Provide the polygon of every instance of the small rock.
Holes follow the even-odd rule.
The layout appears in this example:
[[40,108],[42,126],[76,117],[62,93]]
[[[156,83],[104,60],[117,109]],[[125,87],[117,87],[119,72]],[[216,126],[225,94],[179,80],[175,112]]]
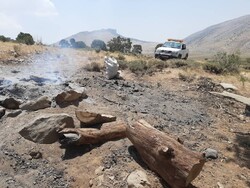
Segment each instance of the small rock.
[[0,105],[6,108],[7,109],[19,109],[19,105],[22,103],[19,101],[18,101],[15,99],[11,97],[9,98],[7,98],[0,102],[2,103]]
[[228,90],[229,89],[234,90],[238,90],[237,87],[234,86],[234,85],[227,83],[220,83],[220,85],[224,88],[222,89]]
[[209,148],[207,148],[204,153],[205,157],[205,158],[210,159],[217,159],[218,157],[218,152],[216,150]]
[[32,151],[28,154],[33,158],[31,159],[38,159],[42,158],[42,153],[38,151]]
[[101,166],[99,167],[95,170],[95,174],[99,176],[100,175],[103,173],[104,169],[104,168],[105,167]]
[[22,111],[22,110],[18,109],[19,110],[15,110],[10,112],[5,115],[8,117],[13,117],[11,118],[16,117],[23,112]]
[[55,97],[55,100],[57,104],[61,104],[71,102],[77,101],[78,100],[87,98],[87,96],[85,92],[78,92],[74,90],[70,90],[70,91],[63,92],[59,94]]
[[51,106],[51,101],[47,98],[49,97],[44,96],[42,97],[41,97],[36,101],[30,101],[21,105],[20,107],[22,110],[35,111],[41,109],[47,108]]
[[93,182],[92,178],[89,182],[89,187],[92,187],[93,186]]
[[0,107],[0,120],[5,114],[6,109],[5,111],[5,109]]
[[149,188],[150,184],[148,180],[147,177],[147,176],[143,171],[137,170],[133,172],[128,176],[127,180],[128,188],[142,188],[148,186]]
[[224,188],[224,186],[219,182],[217,182],[217,187],[220,188]]

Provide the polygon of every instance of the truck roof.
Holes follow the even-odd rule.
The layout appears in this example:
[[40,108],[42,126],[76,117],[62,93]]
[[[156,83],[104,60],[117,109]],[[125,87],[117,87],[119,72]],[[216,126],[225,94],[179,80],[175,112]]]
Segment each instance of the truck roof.
[[167,41],[171,41],[183,43],[185,41],[178,39],[167,39]]

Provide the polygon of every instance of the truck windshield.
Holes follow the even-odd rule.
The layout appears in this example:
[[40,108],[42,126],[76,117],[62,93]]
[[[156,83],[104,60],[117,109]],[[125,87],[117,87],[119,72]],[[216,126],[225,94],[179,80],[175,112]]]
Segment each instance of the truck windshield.
[[173,42],[165,42],[163,45],[163,47],[167,47],[172,48],[181,49],[181,43]]

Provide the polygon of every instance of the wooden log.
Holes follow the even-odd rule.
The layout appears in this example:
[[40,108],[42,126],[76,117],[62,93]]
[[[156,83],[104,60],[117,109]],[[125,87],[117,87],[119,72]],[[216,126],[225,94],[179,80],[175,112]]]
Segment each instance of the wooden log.
[[101,124],[109,122],[116,121],[116,117],[111,115],[102,114],[96,113],[85,111],[78,110],[76,111],[75,112],[76,116],[81,123],[82,126],[90,126],[94,125]]
[[143,120],[140,120],[131,126],[127,126],[126,134],[129,139],[133,144],[142,158],[149,168],[156,172],[173,188],[178,188],[187,187],[198,175],[202,169],[205,162],[203,155],[192,151],[186,148],[176,140],[164,133],[159,131]]
[[101,129],[87,128],[68,128],[64,129],[59,132],[60,137],[59,138],[59,142],[64,145],[74,144],[76,145],[93,144],[102,143],[113,140],[122,139],[126,137],[126,127],[124,123],[114,124],[110,123],[101,127]]

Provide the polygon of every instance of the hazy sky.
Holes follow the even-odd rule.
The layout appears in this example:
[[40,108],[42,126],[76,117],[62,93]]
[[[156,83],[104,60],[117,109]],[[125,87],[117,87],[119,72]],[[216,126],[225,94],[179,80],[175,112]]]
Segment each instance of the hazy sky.
[[56,42],[61,39],[82,31],[90,31],[99,29],[112,28],[117,29],[118,33],[125,36],[143,40],[161,42],[169,38],[184,38],[191,34],[214,24],[245,15],[250,14],[250,0],[158,0],[0,0],[0,35],[3,35],[15,38],[20,31],[32,34],[35,40],[39,39],[48,44]]

